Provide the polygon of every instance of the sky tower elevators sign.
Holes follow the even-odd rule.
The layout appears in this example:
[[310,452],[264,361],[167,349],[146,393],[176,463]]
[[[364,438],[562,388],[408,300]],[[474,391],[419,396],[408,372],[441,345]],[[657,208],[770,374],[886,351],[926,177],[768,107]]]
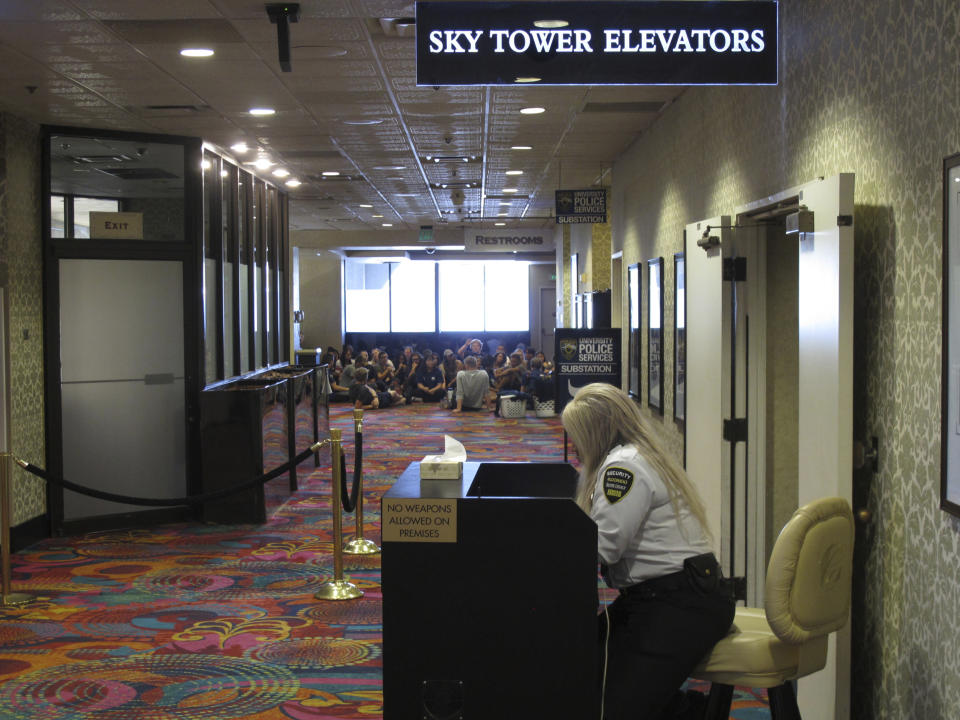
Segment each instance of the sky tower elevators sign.
[[440,0],[416,2],[417,84],[429,86],[462,85],[511,85],[521,80],[546,85],[776,85],[778,77],[778,5],[774,0],[747,0],[735,2],[670,1],[526,2],[444,2]]

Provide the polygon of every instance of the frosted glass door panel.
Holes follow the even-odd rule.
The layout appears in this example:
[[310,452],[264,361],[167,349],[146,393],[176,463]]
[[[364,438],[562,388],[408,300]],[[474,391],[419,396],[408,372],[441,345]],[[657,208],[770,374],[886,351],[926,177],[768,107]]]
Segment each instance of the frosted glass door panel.
[[143,379],[146,374],[169,373],[182,377],[184,369],[182,263],[168,261],[96,260],[60,260],[61,382]]
[[[75,483],[105,491],[140,497],[177,497],[185,494],[185,395],[183,378],[165,385],[146,385],[143,381],[71,383],[62,386],[64,476]],[[64,520],[76,520],[85,517],[154,509],[110,502],[64,491]]]
[[[63,414],[64,477],[90,487],[134,496],[167,497],[182,495],[185,490],[185,411],[182,286],[182,266],[180,262],[117,260],[60,260],[61,391]],[[68,520],[145,508],[120,505],[64,492],[64,517]]]
[[249,332],[251,307],[248,288],[249,272],[248,265],[243,263],[239,267],[239,310],[240,316],[239,321],[241,360],[241,367],[239,375],[253,370],[250,355],[250,343]]
[[235,321],[233,285],[234,287],[233,264],[225,261],[223,265],[224,279],[224,341],[223,345],[224,351],[224,357],[225,379],[238,374],[234,366],[234,353]]
[[217,309],[216,284],[217,260],[207,257],[204,261],[204,316],[205,330],[204,335],[205,357],[205,375],[206,383],[209,384],[217,380]]

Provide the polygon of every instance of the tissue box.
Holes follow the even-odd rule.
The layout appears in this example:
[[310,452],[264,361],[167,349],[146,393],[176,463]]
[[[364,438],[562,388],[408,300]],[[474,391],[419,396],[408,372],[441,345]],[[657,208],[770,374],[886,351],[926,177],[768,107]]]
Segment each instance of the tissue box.
[[458,480],[462,478],[462,473],[463,463],[459,461],[440,460],[432,461],[425,458],[420,464],[420,478],[432,480]]

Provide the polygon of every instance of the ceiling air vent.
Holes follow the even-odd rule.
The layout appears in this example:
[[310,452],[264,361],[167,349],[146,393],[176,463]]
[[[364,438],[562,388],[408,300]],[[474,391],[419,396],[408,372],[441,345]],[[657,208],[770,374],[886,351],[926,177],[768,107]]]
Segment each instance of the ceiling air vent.
[[[162,105],[147,105],[140,109],[140,115],[148,117],[193,117],[202,114],[210,113],[211,109],[209,105],[181,104],[164,104]],[[134,111],[138,108],[132,108]]]
[[660,111],[664,107],[665,103],[661,101],[656,101],[652,102],[590,102],[586,103],[583,109],[583,113],[655,113]]
[[170,179],[178,179],[177,175],[158,168],[98,168],[98,171],[118,178],[122,180],[147,180]]

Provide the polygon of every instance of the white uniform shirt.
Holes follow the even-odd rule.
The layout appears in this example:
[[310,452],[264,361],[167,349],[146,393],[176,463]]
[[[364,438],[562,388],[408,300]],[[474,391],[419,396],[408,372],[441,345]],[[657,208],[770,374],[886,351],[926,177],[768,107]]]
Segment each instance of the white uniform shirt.
[[712,549],[697,521],[684,505],[680,505],[680,524],[670,502],[666,487],[659,475],[634,446],[621,446],[614,448],[604,460],[599,470],[590,515],[598,526],[598,549],[600,561],[609,567],[608,583],[613,587],[620,588],[682,570],[685,558],[708,552]]

